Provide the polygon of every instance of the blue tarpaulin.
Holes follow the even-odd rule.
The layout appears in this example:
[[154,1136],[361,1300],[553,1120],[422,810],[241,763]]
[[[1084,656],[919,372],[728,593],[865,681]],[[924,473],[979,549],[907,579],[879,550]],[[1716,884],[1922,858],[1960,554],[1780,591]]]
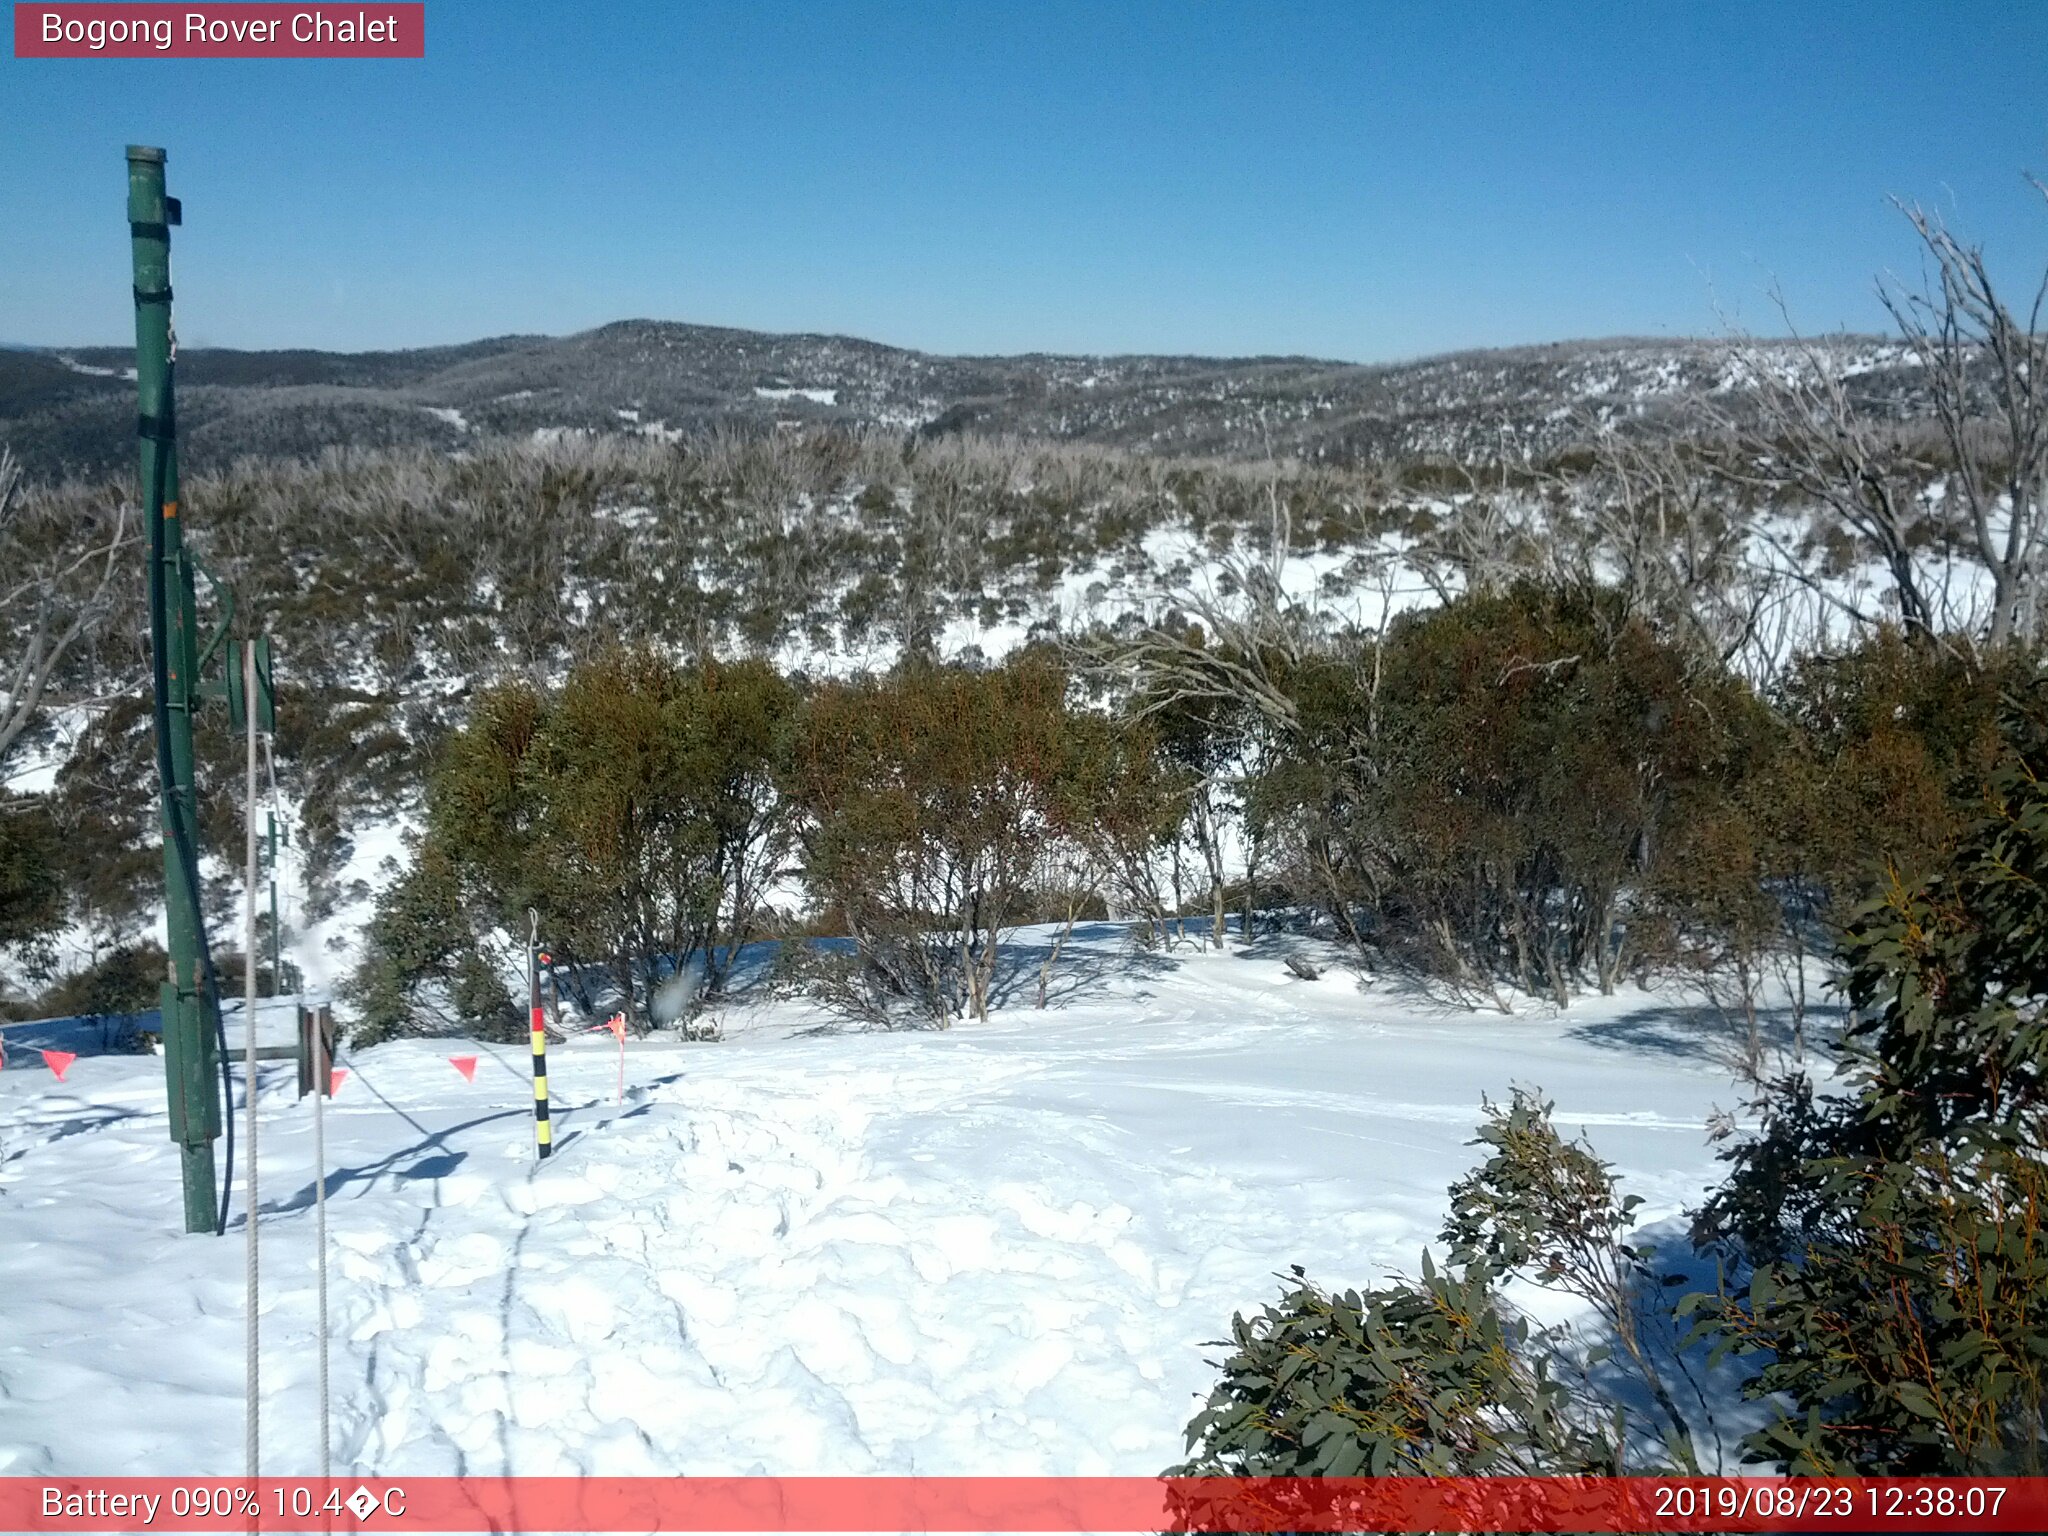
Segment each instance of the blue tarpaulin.
[[80,1016],[32,1021],[0,1023],[0,1050],[5,1052],[7,1069],[42,1068],[41,1050],[60,1050],[80,1057],[133,1052],[141,1048],[141,1036],[161,1034],[161,1014],[157,1009],[141,1013]]

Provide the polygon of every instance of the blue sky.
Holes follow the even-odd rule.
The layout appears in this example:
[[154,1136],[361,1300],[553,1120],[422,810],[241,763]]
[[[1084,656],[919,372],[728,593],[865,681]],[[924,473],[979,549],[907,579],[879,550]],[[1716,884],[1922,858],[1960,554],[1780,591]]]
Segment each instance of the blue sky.
[[1710,333],[1725,314],[1760,331],[1777,326],[1764,291],[1780,284],[1802,329],[1880,327],[1871,279],[1883,267],[1917,270],[1912,239],[1887,194],[1935,203],[2015,275],[2048,262],[2048,206],[2021,172],[2048,174],[2048,3],[1834,4],[1247,4],[959,0],[958,4],[539,4],[428,0],[425,61],[0,61],[0,339],[46,345],[129,338],[122,145],[163,144],[187,217],[174,248],[181,338],[189,344],[362,348],[440,343],[515,331],[566,332],[629,316],[850,334],[939,351],[1298,353],[1363,360],[1578,336]]

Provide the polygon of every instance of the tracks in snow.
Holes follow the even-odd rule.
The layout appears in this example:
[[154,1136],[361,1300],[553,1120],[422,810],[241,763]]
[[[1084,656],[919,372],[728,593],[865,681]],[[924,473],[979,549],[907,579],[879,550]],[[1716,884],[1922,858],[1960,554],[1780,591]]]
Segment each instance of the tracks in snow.
[[[1185,1279],[1132,1240],[1128,1208],[1066,1202],[1045,1187],[1011,1181],[980,1190],[921,1158],[911,1179],[877,1168],[869,1137],[882,1105],[921,1102],[942,1118],[960,1083],[906,1083],[900,1074],[853,1073],[826,1095],[781,1093],[762,1081],[660,1089],[526,1178],[495,1182],[455,1171],[438,1180],[412,1234],[392,1241],[388,1227],[337,1232],[341,1348],[362,1362],[358,1383],[337,1406],[339,1462],[361,1468],[620,1475],[749,1470],[910,1471],[935,1439],[981,1465],[1007,1450],[1031,1470],[1068,1394],[1130,1393],[1162,1378],[1157,1312],[1177,1307]],[[1182,1414],[1156,1401],[1111,1455],[1169,1442]]]

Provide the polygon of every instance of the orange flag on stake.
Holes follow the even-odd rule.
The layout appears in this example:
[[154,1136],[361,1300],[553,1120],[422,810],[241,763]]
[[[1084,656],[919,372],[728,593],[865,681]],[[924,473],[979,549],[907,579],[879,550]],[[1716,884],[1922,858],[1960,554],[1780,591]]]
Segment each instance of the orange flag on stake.
[[618,1103],[623,1104],[624,1072],[624,1043],[626,1027],[626,1016],[622,1011],[610,1017],[606,1022],[606,1027],[613,1033],[619,1048],[618,1093]]
[[349,1069],[333,1068],[330,1071],[330,1085],[329,1096],[331,1097],[338,1092],[340,1086],[349,1074]]
[[74,1053],[46,1049],[41,1052],[44,1062],[60,1082],[64,1082],[67,1069],[78,1059]]
[[473,1081],[478,1062],[478,1057],[472,1055],[467,1056],[453,1056],[449,1058],[450,1063],[464,1077],[465,1081]]

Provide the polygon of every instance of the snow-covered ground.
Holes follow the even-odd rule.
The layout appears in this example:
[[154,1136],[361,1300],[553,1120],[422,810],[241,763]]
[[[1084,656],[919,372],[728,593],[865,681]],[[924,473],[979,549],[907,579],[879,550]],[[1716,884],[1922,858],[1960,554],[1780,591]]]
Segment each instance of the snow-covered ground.
[[[373,1473],[1154,1473],[1175,1460],[1231,1312],[1268,1300],[1289,1263],[1335,1285],[1412,1272],[1443,1218],[1446,1184],[1470,1165],[1481,1096],[1539,1084],[1660,1219],[1694,1201],[1713,1176],[1703,1122],[1737,1096],[1704,1025],[1671,1001],[1637,993],[1514,1017],[1453,1012],[1338,969],[1311,983],[1290,975],[1275,941],[1225,953],[1134,954],[1110,924],[1082,929],[1047,1010],[1030,1008],[1036,965],[990,1022],[933,1032],[815,1034],[798,1006],[764,1001],[729,1014],[724,1044],[628,1043],[623,1105],[610,1037],[558,1045],[549,1056],[559,1151],[535,1163],[525,1048],[411,1040],[357,1053],[326,1114],[336,1469]],[[167,1138],[159,1058],[111,1055],[79,1059],[62,1084],[41,1070],[0,1075],[0,1473],[230,1473],[241,1466],[243,1233],[240,1199],[229,1240],[180,1235],[176,1156]],[[283,1475],[315,1470],[312,1102],[294,1102],[290,1063],[272,1064],[260,1100],[265,1468]],[[481,1056],[471,1082],[447,1058]]]
[[836,405],[838,392],[836,388],[803,387],[771,387],[755,386],[753,392],[756,397],[778,401],[785,401],[800,397],[815,403],[829,406]]

